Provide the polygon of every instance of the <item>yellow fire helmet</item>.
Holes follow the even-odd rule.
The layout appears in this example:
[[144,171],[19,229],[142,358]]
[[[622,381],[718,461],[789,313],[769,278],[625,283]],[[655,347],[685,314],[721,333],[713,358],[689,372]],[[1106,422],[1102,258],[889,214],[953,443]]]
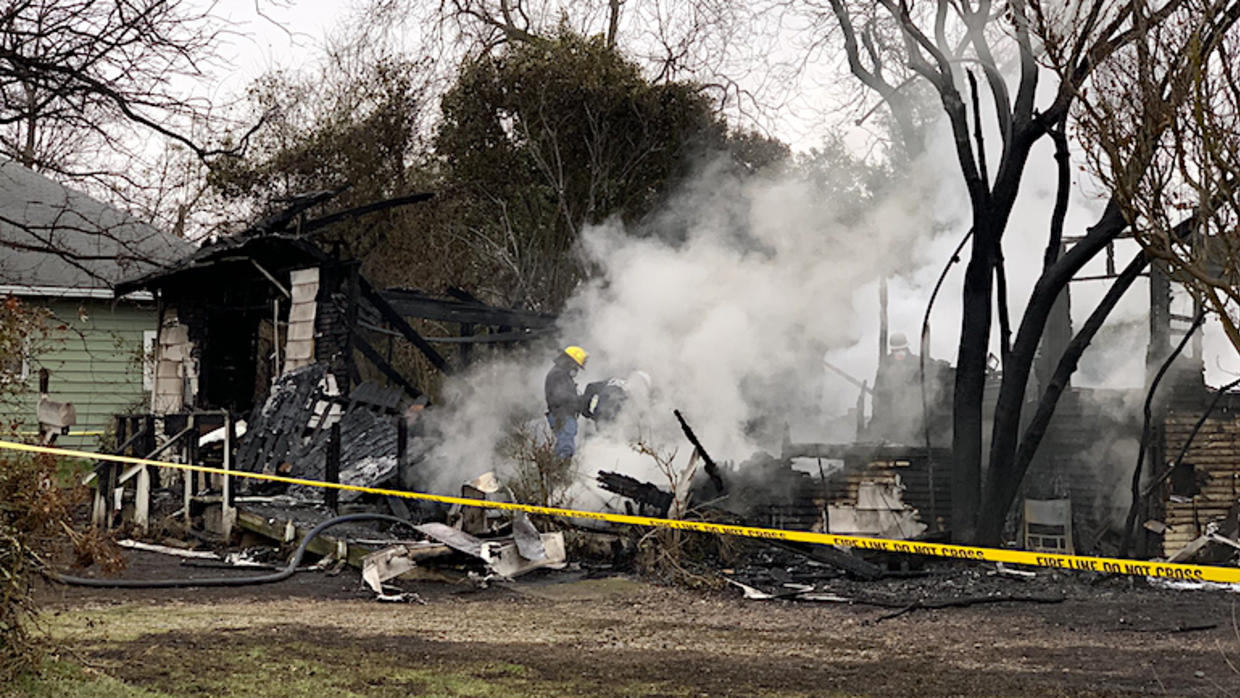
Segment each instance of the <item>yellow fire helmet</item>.
[[582,348],[578,346],[569,346],[564,349],[564,353],[568,355],[578,366],[584,368],[589,354]]

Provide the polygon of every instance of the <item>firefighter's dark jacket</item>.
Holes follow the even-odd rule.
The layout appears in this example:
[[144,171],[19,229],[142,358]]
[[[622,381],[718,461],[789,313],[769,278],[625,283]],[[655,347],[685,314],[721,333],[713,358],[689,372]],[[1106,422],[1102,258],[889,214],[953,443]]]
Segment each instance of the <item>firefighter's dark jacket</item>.
[[562,362],[557,361],[546,376],[545,391],[548,413],[558,418],[568,419],[577,417],[581,410],[581,398],[569,367]]

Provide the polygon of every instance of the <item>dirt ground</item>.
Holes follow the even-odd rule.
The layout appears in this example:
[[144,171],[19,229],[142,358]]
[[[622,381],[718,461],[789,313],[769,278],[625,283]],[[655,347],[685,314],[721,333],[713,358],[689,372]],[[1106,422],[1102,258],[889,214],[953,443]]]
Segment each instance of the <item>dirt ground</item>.
[[[1180,591],[1152,588],[1122,579],[1038,578],[1036,589],[1059,589],[1066,600],[1054,604],[1005,603],[909,612],[883,620],[893,609],[854,604],[743,600],[735,590],[694,592],[617,577],[590,579],[580,572],[548,573],[482,590],[439,583],[407,583],[426,603],[379,603],[361,588],[356,571],[303,573],[286,582],[256,587],[168,590],[113,590],[55,587],[45,590],[45,626],[64,649],[61,658],[84,666],[89,675],[142,692],[105,695],[468,695],[589,696],[1016,695],[1240,695],[1240,594],[1218,591]],[[874,582],[866,586],[898,598],[942,596],[960,588],[962,575],[1017,594],[1030,587],[1027,580],[996,578],[980,566],[939,570],[918,581]],[[188,574],[165,556],[132,552],[128,577]]]

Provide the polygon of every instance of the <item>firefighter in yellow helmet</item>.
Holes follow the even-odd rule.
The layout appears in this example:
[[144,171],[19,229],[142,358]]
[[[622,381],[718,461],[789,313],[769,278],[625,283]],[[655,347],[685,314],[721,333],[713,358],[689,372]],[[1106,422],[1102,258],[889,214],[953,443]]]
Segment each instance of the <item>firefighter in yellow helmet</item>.
[[557,457],[569,458],[575,453],[575,440],[577,432],[577,418],[582,410],[582,399],[578,391],[574,377],[577,371],[585,366],[589,354],[580,346],[568,346],[556,356],[545,380],[545,394],[547,405],[547,419],[555,438],[554,452]]

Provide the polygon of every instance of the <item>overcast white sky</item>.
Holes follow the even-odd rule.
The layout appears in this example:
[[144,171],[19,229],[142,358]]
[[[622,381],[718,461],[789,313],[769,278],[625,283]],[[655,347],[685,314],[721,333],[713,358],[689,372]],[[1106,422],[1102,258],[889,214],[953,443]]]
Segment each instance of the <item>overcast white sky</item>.
[[351,1],[331,2],[319,0],[222,0],[214,3],[202,3],[213,14],[230,25],[219,47],[219,55],[230,65],[212,71],[215,79],[210,86],[204,86],[213,96],[224,97],[241,93],[254,79],[275,68],[299,65],[312,58],[328,32],[348,15],[353,5]]

